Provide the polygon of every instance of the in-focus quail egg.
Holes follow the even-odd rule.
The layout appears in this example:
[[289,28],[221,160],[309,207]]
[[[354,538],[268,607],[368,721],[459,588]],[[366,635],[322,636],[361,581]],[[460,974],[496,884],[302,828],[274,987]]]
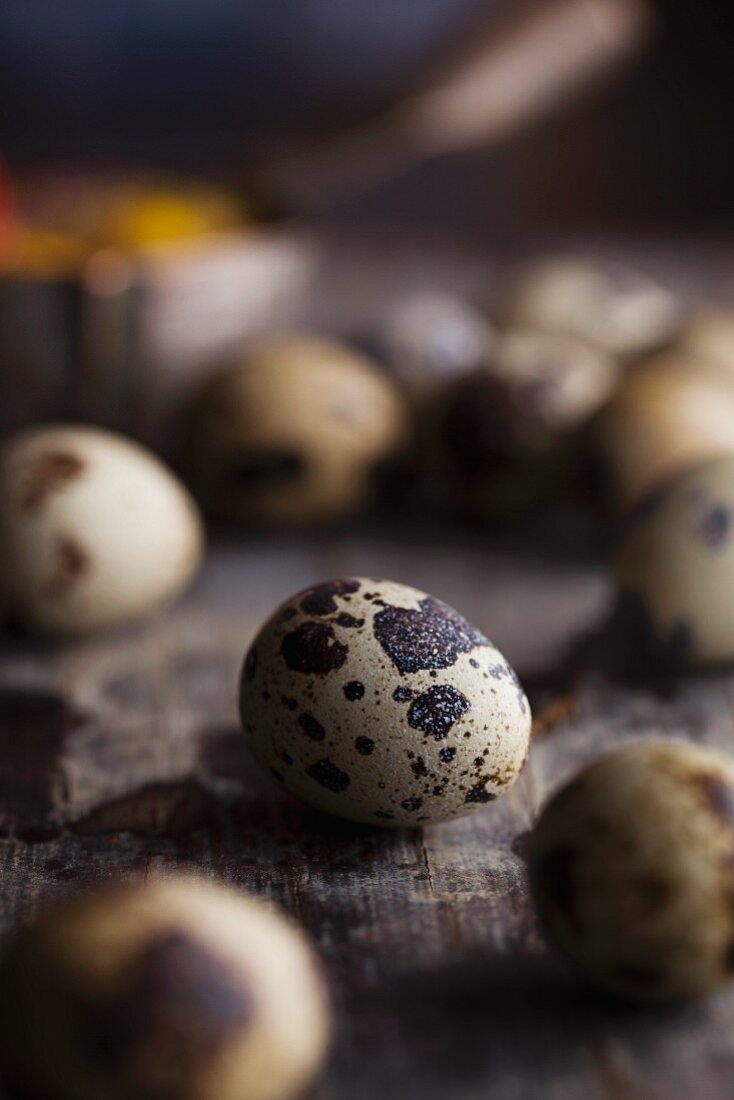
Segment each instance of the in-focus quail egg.
[[622,265],[571,258],[559,258],[540,261],[528,267],[518,279],[506,308],[508,322],[516,325],[572,335],[596,344],[620,356],[633,356],[661,346],[671,340],[681,323],[681,307],[676,297],[653,280]]
[[722,456],[678,475],[645,499],[632,519],[616,558],[616,571],[620,592],[621,618],[639,644],[675,662],[727,662],[734,659],[734,603],[730,595],[734,589],[734,455]]
[[677,346],[683,353],[698,359],[724,371],[730,382],[734,380],[734,309],[720,309],[703,310],[691,317],[680,336]]
[[495,647],[455,611],[422,592],[401,584],[370,578],[348,578],[324,583],[295,595],[277,610],[256,636],[243,665],[240,700],[242,721],[256,756],[292,792],[319,809],[360,822],[389,826],[412,826],[456,818],[496,798],[515,781],[525,761],[529,745],[530,708],[515,673]]
[[43,1096],[47,1100],[141,1100],[282,1100],[302,1091],[322,1061],[329,1033],[328,1001],[316,961],[300,932],[266,906],[235,891],[203,879],[180,875],[152,880],[147,884],[119,883],[53,906],[18,934],[5,953],[0,968],[4,994],[0,1011],[0,1058],[4,1080],[25,1095]]
[[495,354],[485,367],[445,388],[434,403],[424,429],[423,449],[433,485],[454,507],[474,516],[522,512],[545,501],[571,494],[583,485],[585,442],[580,435],[593,415],[609,399],[618,378],[618,368],[612,357],[600,349],[571,337],[513,329],[499,337]]
[[422,400],[442,384],[471,372],[486,363],[494,352],[496,336],[493,328],[482,314],[461,298],[444,292],[423,292],[407,294],[389,309],[382,322],[381,331],[377,338],[380,350],[398,380],[413,399]]
[[721,754],[692,744],[660,741],[630,745],[591,764],[558,792],[545,806],[532,834],[527,855],[533,899],[548,938],[588,982],[636,1000],[671,1000],[702,995],[734,976],[734,765]]
[[177,594],[189,581],[202,560],[203,531],[197,509],[183,486],[159,460],[135,443],[109,432],[82,426],[49,426],[28,430],[7,441],[0,454],[0,584],[10,609],[30,627],[56,633],[79,634],[131,620]]
[[720,454],[734,452],[734,388],[724,384],[722,378],[702,364],[679,354],[667,354],[648,361],[630,370],[614,397],[599,418],[596,435],[600,455],[607,470],[612,494],[621,506],[633,504],[677,471]]
[[362,355],[342,344],[296,333],[273,339],[253,350],[241,364],[211,379],[192,408],[189,450],[192,474],[200,496],[213,513],[231,522],[285,524],[340,520],[364,507],[376,487],[379,469],[390,461],[406,441],[408,416],[395,384]]

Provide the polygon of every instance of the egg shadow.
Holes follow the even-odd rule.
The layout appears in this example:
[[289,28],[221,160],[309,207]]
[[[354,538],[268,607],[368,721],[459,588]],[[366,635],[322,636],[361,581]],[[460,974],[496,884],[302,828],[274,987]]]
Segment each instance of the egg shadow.
[[[702,1012],[699,1006],[650,1007],[633,1005],[583,988],[567,977],[548,954],[513,947],[511,954],[467,953],[457,962],[426,971],[407,973],[379,986],[349,990],[341,1027],[346,1042],[335,1050],[332,1069],[337,1095],[342,1081],[351,1098],[363,1095],[347,1088],[347,1075],[354,1072],[353,1045],[357,1045],[366,1066],[364,1096],[379,1095],[385,1100],[432,1095],[484,1095],[483,1089],[491,1089],[491,1095],[536,1095],[539,1081],[556,1081],[566,1076],[582,1050],[601,1059],[609,1038],[634,1045],[646,1058],[673,1040],[677,1031],[687,1029]],[[396,1061],[400,1067],[400,1082],[395,1080]],[[621,1087],[616,1095],[628,1095]]]

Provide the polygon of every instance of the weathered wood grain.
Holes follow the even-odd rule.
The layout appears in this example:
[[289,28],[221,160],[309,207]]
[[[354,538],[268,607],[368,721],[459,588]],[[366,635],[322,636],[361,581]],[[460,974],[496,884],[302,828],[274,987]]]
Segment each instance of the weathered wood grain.
[[[179,865],[222,877],[279,904],[307,926],[328,967],[337,1011],[338,1034],[329,1066],[314,1095],[319,1100],[668,1100],[729,1097],[734,1081],[734,995],[726,993],[694,1007],[660,1010],[628,1009],[580,990],[548,956],[538,936],[524,883],[523,838],[546,791],[595,753],[631,738],[665,735],[734,748],[734,678],[701,676],[667,683],[619,682],[610,676],[603,646],[582,646],[585,662],[574,669],[565,655],[604,619],[610,591],[600,566],[543,561],[446,536],[399,538],[367,532],[294,542],[259,540],[215,547],[199,584],[181,605],[132,631],[80,645],[47,649],[7,636],[0,648],[0,927],[6,931],[49,897],[125,871],[147,874]],[[362,572],[385,575],[423,587],[458,607],[491,636],[531,685],[541,722],[525,775],[505,798],[462,821],[414,832],[373,831],[326,818],[301,806],[258,772],[237,729],[235,697],[239,660],[258,624],[281,598],[321,577]]]

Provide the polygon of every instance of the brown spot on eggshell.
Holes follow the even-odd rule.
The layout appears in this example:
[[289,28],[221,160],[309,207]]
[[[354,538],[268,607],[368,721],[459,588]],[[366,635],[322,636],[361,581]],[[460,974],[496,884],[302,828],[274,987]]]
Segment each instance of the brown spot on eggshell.
[[359,591],[360,582],[353,579],[339,579],[320,584],[305,591],[300,597],[300,608],[306,614],[316,616],[325,616],[337,612],[337,598],[349,596]]
[[489,641],[460,615],[445,605],[429,596],[420,601],[419,610],[388,605],[375,616],[373,628],[375,636],[387,655],[402,674],[434,669],[443,669],[452,666],[461,654],[467,653],[480,646],[490,646]]
[[373,752],[375,744],[374,740],[365,736],[360,736],[355,739],[355,748],[360,755],[367,756]]
[[328,758],[323,758],[306,769],[306,773],[319,784],[334,793],[342,793],[349,785],[351,778]]
[[125,1067],[152,1058],[162,1064],[183,1059],[193,1068],[214,1060],[225,1047],[248,1026],[254,1007],[251,994],[233,972],[232,967],[186,932],[171,928],[150,940],[128,964],[114,988],[100,996],[78,994],[70,1006],[81,1040],[89,1055],[98,1066],[124,1073]]
[[358,701],[363,698],[365,691],[364,683],[355,680],[347,682],[343,687],[344,694],[347,700],[351,702]]
[[57,450],[48,450],[35,457],[24,472],[21,506],[26,511],[34,511],[43,504],[47,496],[81,475],[86,467],[85,461],[71,451]]
[[90,560],[86,550],[72,537],[65,535],[58,535],[55,540],[54,563],[54,570],[46,585],[46,593],[49,599],[55,600],[64,598],[77,581],[89,568]]
[[342,667],[347,657],[349,647],[336,640],[334,629],[331,625],[309,621],[302,624],[295,630],[285,635],[281,644],[281,653],[288,668],[304,674],[325,675]]
[[497,794],[486,790],[486,785],[490,777],[484,777],[466,791],[465,803],[487,803],[496,799]]
[[411,705],[408,712],[408,722],[411,727],[431,736],[437,741],[445,739],[453,726],[470,708],[469,700],[452,685],[435,685],[416,698]]
[[306,735],[311,739],[318,742],[324,740],[326,733],[325,729],[319,721],[310,714],[306,713],[302,713],[298,719],[298,724]]
[[700,790],[709,809],[718,817],[722,819],[728,824],[734,823],[734,787],[719,775],[703,773],[693,778]]

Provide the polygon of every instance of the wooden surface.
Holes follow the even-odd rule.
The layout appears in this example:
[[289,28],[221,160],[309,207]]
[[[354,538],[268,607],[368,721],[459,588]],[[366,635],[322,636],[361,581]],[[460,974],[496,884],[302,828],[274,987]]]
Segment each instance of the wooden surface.
[[[313,1100],[535,1100],[668,1100],[729,1097],[734,1081],[734,991],[690,1007],[661,1010],[631,1009],[580,990],[545,952],[527,900],[522,841],[547,790],[601,749],[650,734],[687,737],[730,748],[734,745],[734,679],[695,678],[662,685],[611,680],[588,646],[585,672],[569,674],[564,654],[604,618],[610,594],[601,566],[552,562],[451,534],[407,537],[364,533],[316,541],[231,543],[214,548],[203,576],[182,604],[131,632],[64,649],[47,650],[7,635],[0,651],[0,920],[7,929],[47,898],[119,872],[186,866],[227,879],[277,903],[306,925],[327,965],[337,1010],[338,1034],[331,1059]],[[510,794],[461,821],[420,831],[390,832],[352,826],[309,812],[260,775],[247,753],[235,716],[236,677],[242,653],[263,617],[289,592],[321,578],[366,572],[412,583],[450,602],[486,631],[512,660],[529,687],[540,722],[527,768]]]

